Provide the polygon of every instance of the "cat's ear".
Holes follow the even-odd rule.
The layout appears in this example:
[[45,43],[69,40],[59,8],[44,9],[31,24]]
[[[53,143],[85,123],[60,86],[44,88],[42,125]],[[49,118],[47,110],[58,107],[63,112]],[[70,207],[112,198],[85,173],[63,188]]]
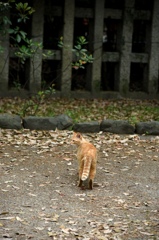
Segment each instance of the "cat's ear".
[[77,134],[76,132],[76,137],[80,139],[82,138],[82,135],[78,132]]

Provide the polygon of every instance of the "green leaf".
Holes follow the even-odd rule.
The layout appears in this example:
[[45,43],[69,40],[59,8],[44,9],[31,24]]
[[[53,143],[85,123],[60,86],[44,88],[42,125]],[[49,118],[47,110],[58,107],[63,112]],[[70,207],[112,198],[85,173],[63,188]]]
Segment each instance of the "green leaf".
[[15,33],[14,32],[14,29],[8,29],[8,33],[11,34]]
[[22,9],[23,8],[23,4],[21,2],[17,4],[15,4],[16,6],[16,8],[18,11]]
[[27,33],[23,31],[20,31],[20,33],[24,40],[26,37]]
[[27,9],[28,5],[28,3],[24,3],[23,6],[24,9]]
[[21,41],[21,36],[18,34],[17,33],[16,40],[18,43]]
[[81,49],[82,52],[87,52],[87,49]]
[[22,22],[22,18],[18,18],[17,21],[18,23]]
[[76,44],[75,49],[80,50],[81,49],[81,45],[77,45]]
[[9,20],[7,16],[4,16],[3,18],[3,22],[4,24],[8,24],[11,25],[12,24],[10,20]]

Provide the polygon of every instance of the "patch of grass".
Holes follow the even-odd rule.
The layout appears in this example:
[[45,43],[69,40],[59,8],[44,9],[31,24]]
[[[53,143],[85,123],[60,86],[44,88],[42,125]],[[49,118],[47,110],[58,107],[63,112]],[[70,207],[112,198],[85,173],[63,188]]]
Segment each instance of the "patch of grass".
[[73,122],[78,122],[79,116],[78,118],[78,113],[75,111],[67,109],[67,110],[63,113],[67,115],[75,121]]
[[[143,121],[159,121],[159,100],[132,100],[128,99],[120,100],[98,100],[96,99],[92,100],[78,99],[80,100],[72,99],[49,99],[47,100],[43,100],[40,105],[38,109],[37,116],[56,116],[62,114],[66,114],[72,118],[74,122],[93,121],[102,121],[103,119],[126,120],[133,124]],[[8,113],[17,114],[23,116],[23,109],[28,100],[26,99],[15,98],[13,99],[6,98],[4,99],[0,99],[0,109],[1,113]],[[31,115],[31,109],[27,113],[27,115]]]

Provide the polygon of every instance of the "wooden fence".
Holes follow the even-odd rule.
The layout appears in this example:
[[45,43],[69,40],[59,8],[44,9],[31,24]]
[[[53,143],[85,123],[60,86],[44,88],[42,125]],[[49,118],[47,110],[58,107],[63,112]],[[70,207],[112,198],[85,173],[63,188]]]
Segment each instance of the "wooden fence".
[[[139,98],[159,98],[159,1],[127,0],[61,0],[57,1],[41,0],[42,1],[34,0],[33,5],[35,12],[32,17],[31,28],[31,37],[37,42],[42,42],[44,46],[43,50],[39,50],[33,60],[28,59],[23,67],[19,68],[18,60],[14,54],[14,49],[10,47],[9,36],[0,37],[1,43],[4,50],[0,55],[0,96],[25,96],[36,93],[41,90],[43,85],[48,85],[53,83],[56,91],[55,96],[61,97],[102,98],[116,98],[120,97]],[[88,50],[93,53],[94,60],[93,64],[87,64],[85,69],[74,70],[70,64],[73,60],[72,52],[65,48],[61,50],[57,48],[57,41],[62,35],[64,39],[64,43],[72,48],[75,42],[75,37],[83,35],[88,39]],[[49,50],[54,51],[54,55],[47,58],[42,54]],[[20,89],[14,84],[19,82]]]

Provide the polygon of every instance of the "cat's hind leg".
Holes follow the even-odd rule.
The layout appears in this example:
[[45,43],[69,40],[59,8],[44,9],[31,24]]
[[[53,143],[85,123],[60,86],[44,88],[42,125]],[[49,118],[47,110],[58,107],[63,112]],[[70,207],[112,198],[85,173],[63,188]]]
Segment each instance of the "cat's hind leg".
[[92,191],[93,187],[93,180],[91,178],[89,181],[89,189],[91,189]]
[[79,167],[79,178],[78,187],[82,187],[82,185],[83,181],[81,180],[83,169],[83,164],[84,166],[83,162],[82,162]]
[[82,187],[82,185],[83,181],[79,178],[78,187]]
[[89,189],[91,189],[92,191],[93,187],[93,181],[95,177],[96,173],[96,167],[93,165],[91,165],[89,177]]

